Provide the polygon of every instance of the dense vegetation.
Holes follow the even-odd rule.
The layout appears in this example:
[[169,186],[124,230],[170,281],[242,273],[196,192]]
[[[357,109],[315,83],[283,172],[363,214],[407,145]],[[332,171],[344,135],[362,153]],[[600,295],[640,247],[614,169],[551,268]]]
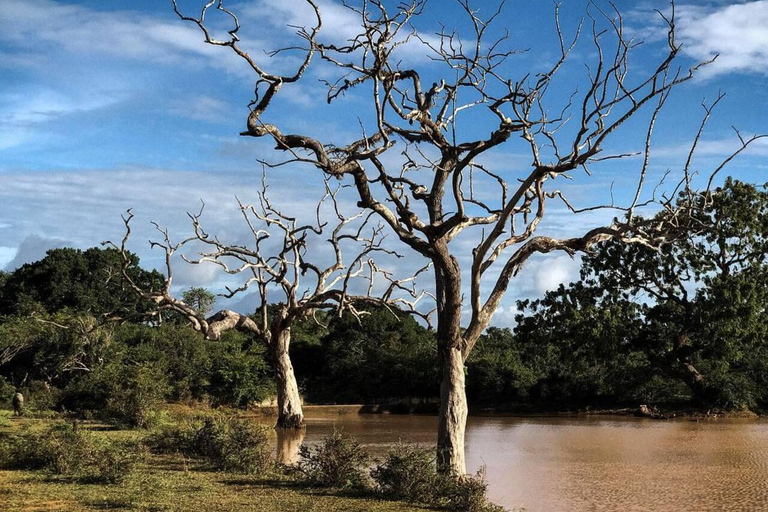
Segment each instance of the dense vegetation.
[[[519,303],[520,312],[515,328],[488,328],[466,364],[468,395],[474,406],[508,404],[517,406],[556,409],[634,405],[641,403],[687,405],[707,408],[764,410],[768,404],[768,271],[768,193],[762,188],[728,180],[720,194],[699,209],[700,232],[656,251],[641,246],[606,242],[584,258],[580,281],[547,293],[543,298]],[[231,331],[217,341],[207,341],[184,322],[168,314],[161,322],[151,307],[122,288],[119,257],[113,250],[53,249],[41,260],[0,276],[0,397],[9,401],[16,387],[28,397],[28,406],[40,409],[51,408],[107,417],[127,425],[146,426],[152,422],[154,406],[164,401],[198,401],[240,407],[271,398],[274,388],[268,351],[247,334]],[[434,401],[438,387],[438,359],[432,333],[410,317],[379,309],[362,318],[325,316],[298,324],[293,331],[292,357],[304,398],[311,403],[388,403],[412,399]],[[191,289],[185,294],[202,309],[211,310],[214,298],[203,289]],[[158,274],[132,267],[136,280],[150,286],[163,280]]]

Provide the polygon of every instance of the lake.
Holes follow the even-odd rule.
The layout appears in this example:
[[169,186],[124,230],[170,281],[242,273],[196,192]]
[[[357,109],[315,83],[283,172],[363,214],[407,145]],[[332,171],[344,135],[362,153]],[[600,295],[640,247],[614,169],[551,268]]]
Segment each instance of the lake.
[[[491,499],[507,508],[524,507],[528,512],[575,511],[768,511],[768,419],[715,419],[698,421],[680,420],[662,421],[624,417],[495,417],[469,417],[466,442],[468,470],[473,472],[484,466]],[[431,446],[435,444],[437,419],[432,416],[375,414],[327,414],[312,412],[308,415],[306,435],[283,434],[278,445],[283,460],[294,458],[300,443],[315,443],[337,428],[356,437],[372,454],[380,456],[400,440]]]

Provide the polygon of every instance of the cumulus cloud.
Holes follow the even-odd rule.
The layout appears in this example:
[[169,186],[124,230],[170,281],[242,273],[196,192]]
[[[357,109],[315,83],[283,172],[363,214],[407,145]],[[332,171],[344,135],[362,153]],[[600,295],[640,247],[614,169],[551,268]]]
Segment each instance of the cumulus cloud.
[[580,263],[579,259],[574,259],[566,255],[550,256],[544,261],[533,264],[529,271],[532,277],[534,291],[539,295],[543,295],[548,291],[555,290],[562,284],[566,285],[577,278],[579,273]]
[[707,60],[719,54],[715,63],[705,68],[702,73],[705,77],[734,72],[768,73],[768,0],[760,0],[732,5],[710,7],[698,5],[678,5],[678,36],[683,45],[683,52],[698,60]]
[[222,277],[221,267],[211,263],[191,264],[181,261],[173,270],[173,284],[185,287],[206,287],[213,284]]
[[47,251],[51,249],[72,246],[71,242],[57,238],[46,238],[36,234],[32,234],[24,238],[14,252],[14,256],[5,266],[5,270],[12,271],[25,264],[39,260],[45,257]]

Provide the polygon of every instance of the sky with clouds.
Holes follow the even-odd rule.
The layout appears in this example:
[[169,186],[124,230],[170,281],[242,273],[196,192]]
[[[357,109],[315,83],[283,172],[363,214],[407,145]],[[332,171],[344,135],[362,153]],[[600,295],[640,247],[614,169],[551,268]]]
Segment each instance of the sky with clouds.
[[[150,0],[4,0],[0,22],[0,268],[12,269],[43,256],[48,248],[67,246],[86,248],[122,235],[121,212],[133,207],[136,217],[132,248],[147,266],[160,266],[160,255],[152,253],[146,241],[153,236],[149,220],[156,220],[181,237],[191,231],[186,212],[199,209],[201,200],[206,203],[205,226],[227,240],[243,239],[235,195],[246,202],[255,200],[262,176],[258,159],[277,159],[269,141],[240,138],[255,81],[248,67],[225,49],[206,46],[196,28],[177,19],[169,2]],[[674,93],[659,123],[653,149],[652,176],[680,168],[701,116],[701,102],[726,92],[703,138],[695,163],[703,172],[739,146],[732,125],[748,134],[768,132],[768,1],[720,1],[677,1],[678,34],[684,66],[719,55],[715,62]],[[355,93],[328,107],[321,80],[329,78],[329,69],[316,65],[299,85],[284,88],[270,113],[286,129],[306,132],[339,143],[355,138],[363,99]],[[515,57],[513,70],[519,77],[542,69],[556,57],[552,3],[533,0],[510,0],[498,22],[498,30],[509,29],[511,46],[526,51]],[[243,46],[256,56],[294,42],[292,25],[306,25],[308,12],[300,0],[253,0],[228,3],[241,18]],[[578,276],[578,262],[562,254],[533,259],[513,287],[495,319],[501,326],[512,323],[515,299],[536,296]],[[631,64],[640,72],[650,69],[665,49],[665,34],[656,9],[668,13],[668,1],[615,2],[635,40],[644,42]],[[322,181],[313,168],[289,167],[269,173],[270,195],[283,211],[311,217],[313,204],[322,194]],[[619,198],[631,193],[638,162],[631,160],[563,185],[576,205],[586,206],[613,193]],[[592,214],[575,219],[563,209],[553,208],[541,229],[554,236],[572,235],[606,220],[606,215]],[[745,181],[765,183],[768,144],[756,144],[726,171]],[[321,0],[325,37],[348,37],[355,33],[355,16],[337,1]],[[176,286],[205,286],[217,291],[228,282],[213,266],[184,267],[179,262]],[[454,2],[431,0],[419,27],[428,40],[441,24],[448,26],[460,17]],[[563,69],[563,88],[584,78],[595,51],[584,37]],[[501,173],[529,166],[530,160],[517,144],[490,154],[486,163]],[[587,1],[566,2],[561,9],[561,26],[571,35],[587,10]],[[614,151],[635,151],[643,145],[642,127],[629,127],[612,143]],[[406,64],[430,68],[421,44],[408,43],[397,56]],[[296,56],[280,54],[268,64],[278,72],[295,66]],[[410,254],[400,265],[416,267],[422,261]],[[469,117],[466,130],[489,130]],[[190,0],[180,4],[186,10],[200,3]],[[250,308],[247,296],[238,307]]]

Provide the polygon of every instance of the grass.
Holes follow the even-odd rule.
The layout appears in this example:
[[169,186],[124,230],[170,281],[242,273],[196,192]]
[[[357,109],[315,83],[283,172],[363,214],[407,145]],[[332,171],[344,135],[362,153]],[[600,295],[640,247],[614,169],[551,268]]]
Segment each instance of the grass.
[[[0,509],[20,512],[53,511],[79,512],[105,510],[156,512],[166,511],[203,512],[215,511],[226,512],[294,512],[299,510],[309,512],[411,512],[427,509],[401,502],[375,499],[368,495],[358,495],[337,491],[308,487],[282,475],[258,476],[246,476],[223,472],[208,471],[203,465],[192,462],[180,455],[160,455],[148,454],[125,480],[117,484],[86,484],[71,478],[52,476],[41,472],[23,471],[0,471]],[[36,418],[12,418],[3,411],[0,415],[0,436],[8,435],[12,432],[32,431],[49,427],[51,420]],[[83,422],[80,428],[90,429],[113,440],[138,440],[146,432],[130,430],[116,430],[97,423]]]

